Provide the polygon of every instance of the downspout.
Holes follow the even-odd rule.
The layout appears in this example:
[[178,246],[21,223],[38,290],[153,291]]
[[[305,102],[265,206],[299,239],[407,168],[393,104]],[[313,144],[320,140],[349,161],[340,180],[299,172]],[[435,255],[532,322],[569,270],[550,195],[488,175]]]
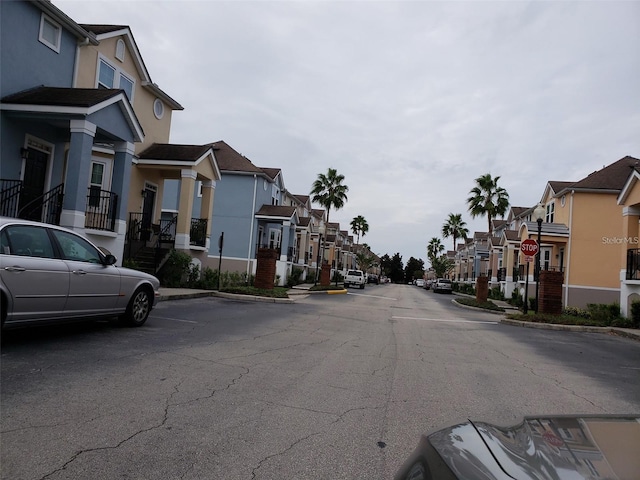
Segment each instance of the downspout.
[[255,217],[255,206],[257,190],[257,176],[258,175],[254,174],[254,185],[252,206],[251,210],[250,225],[250,232],[248,249],[247,260],[247,271],[246,269],[247,282],[249,278],[249,273],[251,261],[251,252],[253,237]]
[[77,84],[78,68],[79,63],[80,51],[81,47],[87,46],[89,43],[89,38],[85,37],[81,42],[78,42],[76,49],[75,59],[73,71],[72,86],[73,88],[77,88]]
[[569,277],[571,261],[571,254],[572,232],[572,222],[573,206],[573,202],[575,190],[572,190],[571,193],[570,203],[569,218],[569,239],[567,247],[566,271],[565,280],[565,286],[564,299],[563,303],[566,308],[568,300]]

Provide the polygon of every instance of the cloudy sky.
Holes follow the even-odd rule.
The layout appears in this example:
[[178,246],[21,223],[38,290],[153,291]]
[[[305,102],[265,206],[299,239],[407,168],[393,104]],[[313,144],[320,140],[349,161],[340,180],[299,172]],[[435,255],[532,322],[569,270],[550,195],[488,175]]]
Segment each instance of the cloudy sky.
[[[363,240],[377,253],[426,259],[426,244],[439,233],[448,213],[461,213],[471,231],[487,231],[485,218],[471,219],[465,203],[475,178],[486,173],[500,177],[499,184],[509,192],[512,206],[535,206],[549,180],[574,181],[627,155],[640,157],[640,2],[324,1],[52,1],[76,22],[130,25],[153,81],[186,108],[173,114],[171,142],[197,145],[222,139],[261,167],[281,167],[286,187],[291,193],[308,194],[317,175],[335,167],[349,185],[348,204],[330,216],[345,230],[353,217],[363,214],[371,228]],[[446,247],[452,248],[451,239],[442,239]]]

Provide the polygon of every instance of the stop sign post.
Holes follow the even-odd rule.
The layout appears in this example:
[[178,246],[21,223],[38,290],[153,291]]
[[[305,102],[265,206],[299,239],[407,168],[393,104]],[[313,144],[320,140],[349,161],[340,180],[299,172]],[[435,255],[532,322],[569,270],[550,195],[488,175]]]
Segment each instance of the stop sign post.
[[534,239],[525,239],[521,244],[520,249],[525,256],[525,261],[529,262],[533,261],[533,257],[537,254],[539,250],[539,246],[538,242]]

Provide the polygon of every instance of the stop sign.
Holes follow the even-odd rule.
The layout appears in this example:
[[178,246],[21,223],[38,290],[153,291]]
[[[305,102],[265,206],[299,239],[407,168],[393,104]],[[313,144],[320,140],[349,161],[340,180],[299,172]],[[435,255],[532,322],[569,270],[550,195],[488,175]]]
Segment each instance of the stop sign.
[[532,257],[536,255],[538,252],[539,247],[538,242],[534,239],[525,239],[521,244],[520,248],[524,255]]

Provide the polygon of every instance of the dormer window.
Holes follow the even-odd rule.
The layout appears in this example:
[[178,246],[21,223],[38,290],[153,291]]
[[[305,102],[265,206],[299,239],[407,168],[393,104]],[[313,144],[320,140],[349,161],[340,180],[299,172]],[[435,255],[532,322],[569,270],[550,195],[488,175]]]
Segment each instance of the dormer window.
[[115,58],[122,62],[124,62],[125,54],[125,43],[122,39],[118,39],[116,46]]
[[39,34],[39,41],[56,52],[56,53],[60,53],[61,34],[62,30],[60,25],[44,14],[42,14],[41,18]]

